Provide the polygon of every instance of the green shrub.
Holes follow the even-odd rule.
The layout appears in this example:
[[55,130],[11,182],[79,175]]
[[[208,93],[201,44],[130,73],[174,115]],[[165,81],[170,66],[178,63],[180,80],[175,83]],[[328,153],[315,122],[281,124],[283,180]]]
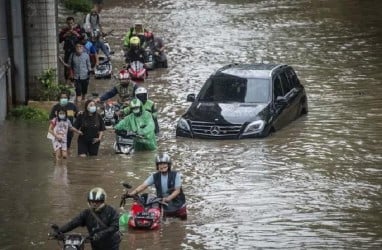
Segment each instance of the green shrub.
[[28,120],[41,121],[45,121],[49,120],[49,116],[47,111],[37,108],[35,108],[27,106],[20,106],[10,110],[10,111],[8,115],[8,119],[13,119],[11,118],[18,119]]
[[87,13],[91,11],[92,5],[90,0],[65,0],[64,3],[64,4],[66,8],[75,11],[73,12],[78,12]]
[[57,84],[56,77],[56,69],[48,68],[50,69],[45,70],[38,79],[39,82],[41,86],[41,88],[39,88],[39,95],[38,99],[42,101],[46,101],[57,100],[58,96],[62,91],[71,92],[71,88],[69,86],[61,84]]

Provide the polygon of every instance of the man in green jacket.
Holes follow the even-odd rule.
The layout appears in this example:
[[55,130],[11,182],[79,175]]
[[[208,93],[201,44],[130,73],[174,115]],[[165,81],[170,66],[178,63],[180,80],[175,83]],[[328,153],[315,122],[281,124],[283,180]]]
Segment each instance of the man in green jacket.
[[115,126],[115,130],[125,130],[129,132],[137,133],[138,136],[134,139],[134,149],[138,151],[139,150],[155,150],[157,147],[155,132],[155,125],[151,113],[143,109],[142,102],[138,99],[134,98],[130,103],[130,108],[132,112],[131,114],[127,116],[122,120]]
[[[157,118],[158,113],[156,107],[155,103],[152,100],[148,99],[148,96],[147,89],[143,87],[138,87],[135,91],[135,98],[139,99],[142,102],[143,110],[145,110],[151,113],[154,121],[155,127],[155,133],[158,134],[159,132],[159,126]],[[132,113],[130,106],[129,106],[123,109],[124,116],[125,115],[126,116]]]

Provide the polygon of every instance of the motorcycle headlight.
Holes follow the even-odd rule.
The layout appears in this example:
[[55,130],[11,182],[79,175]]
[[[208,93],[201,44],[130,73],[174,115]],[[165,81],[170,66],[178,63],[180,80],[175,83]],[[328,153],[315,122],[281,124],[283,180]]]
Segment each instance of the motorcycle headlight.
[[258,121],[254,121],[248,124],[243,133],[243,135],[247,135],[252,134],[259,133],[263,131],[265,125],[265,121],[261,120],[256,120]]
[[123,153],[125,154],[128,153],[129,149],[128,147],[121,147],[122,154]]
[[178,127],[179,128],[186,131],[190,131],[190,127],[188,123],[184,118],[180,118],[177,125]]

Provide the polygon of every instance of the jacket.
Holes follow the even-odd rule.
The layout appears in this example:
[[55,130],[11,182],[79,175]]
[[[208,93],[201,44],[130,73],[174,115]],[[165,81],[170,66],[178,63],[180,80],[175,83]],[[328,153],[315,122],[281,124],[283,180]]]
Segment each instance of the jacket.
[[[161,197],[163,196],[162,193],[161,178],[161,174],[162,173],[158,172],[153,175],[155,188],[156,188],[157,196],[157,197]],[[180,188],[180,193],[171,201],[175,206],[179,208],[183,206],[185,203],[186,202],[184,193],[183,192],[182,188]],[[168,174],[168,189],[171,194],[174,191],[175,187],[175,180],[177,173],[176,171],[169,171]]]
[[115,209],[109,205],[106,204],[101,210],[95,213],[99,218],[105,225],[101,225],[101,224],[92,214],[89,208],[82,211],[79,215],[63,226],[59,228],[59,232],[65,233],[70,231],[78,227],[82,227],[86,226],[90,236],[96,234],[100,237],[98,241],[91,240],[92,250],[118,249],[120,241],[121,241],[119,233],[119,215]]
[[141,138],[137,137],[134,141],[134,150],[155,150],[157,147],[155,132],[155,125],[151,113],[142,109],[142,114],[139,116],[137,116],[133,113],[127,116],[116,125],[115,128],[117,130],[125,130],[130,132],[134,132],[143,137]]

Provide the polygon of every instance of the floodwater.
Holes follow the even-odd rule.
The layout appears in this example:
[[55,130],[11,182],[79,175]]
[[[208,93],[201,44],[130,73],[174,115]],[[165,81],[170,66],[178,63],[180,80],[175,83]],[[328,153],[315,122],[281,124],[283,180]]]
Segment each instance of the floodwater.
[[[101,15],[105,30],[115,29],[109,41],[116,52],[113,59],[115,70],[122,65],[122,35],[134,22],[141,22],[166,41],[170,68],[151,71],[146,84],[151,98],[158,103],[160,124],[159,149],[172,154],[175,169],[182,172],[184,190],[188,199],[189,217],[188,221],[167,220],[159,230],[150,232],[126,232],[120,249],[382,249],[382,97],[382,28],[381,1],[332,0],[314,1],[305,0],[255,1],[246,0],[196,1],[169,0],[163,1],[134,1],[108,0]],[[103,186],[108,194],[108,203],[117,207],[123,189],[120,183],[127,180],[134,186],[140,184],[154,169],[154,152],[137,153],[130,156],[114,155],[112,150],[113,132],[108,132],[97,157],[84,159],[73,156],[66,161],[56,164],[52,158],[50,144],[46,138],[47,124],[41,124],[7,121],[1,125],[0,166],[0,249],[57,249],[57,242],[46,240],[50,223],[63,224],[86,206],[86,192],[93,186]],[[213,71],[230,62],[256,62],[260,61],[286,63],[294,67],[306,89],[309,101],[309,114],[265,139],[232,141],[195,140],[175,137],[176,120],[190,105],[185,101],[187,93],[197,93],[204,81]],[[101,93],[113,85],[112,81],[92,80],[91,91]]]

